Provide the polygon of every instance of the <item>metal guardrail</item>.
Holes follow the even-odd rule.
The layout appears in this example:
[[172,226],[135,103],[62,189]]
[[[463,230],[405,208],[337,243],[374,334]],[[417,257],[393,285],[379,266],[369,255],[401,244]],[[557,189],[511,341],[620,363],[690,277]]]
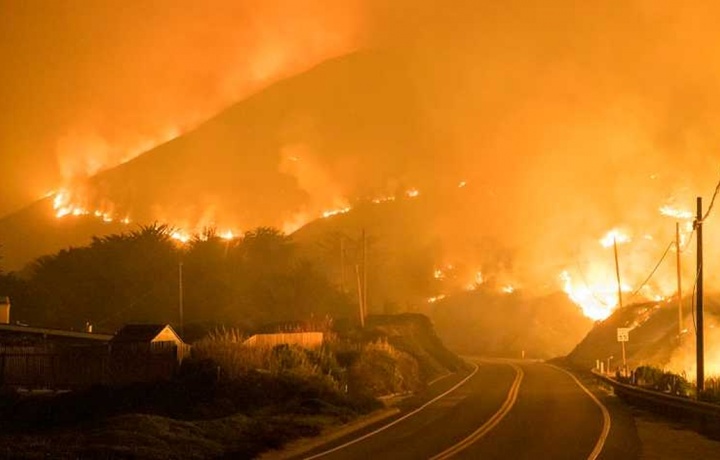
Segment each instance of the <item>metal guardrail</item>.
[[622,383],[598,372],[594,370],[592,372],[598,379],[612,387],[616,395],[632,403],[636,403],[657,412],[661,412],[668,415],[678,415],[687,418],[694,419],[698,419],[704,422],[720,423],[720,405],[704,402],[660,392]]

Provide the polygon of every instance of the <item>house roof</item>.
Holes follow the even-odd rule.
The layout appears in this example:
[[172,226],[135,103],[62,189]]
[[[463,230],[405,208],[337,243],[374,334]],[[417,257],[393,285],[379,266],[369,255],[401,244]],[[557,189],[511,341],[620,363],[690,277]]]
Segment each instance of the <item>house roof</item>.
[[128,324],[119,330],[112,339],[112,342],[150,342],[162,332],[165,328],[169,328],[177,337],[177,334],[169,324]]
[[0,324],[0,331],[6,331],[11,333],[30,334],[44,335],[50,337],[63,337],[77,339],[83,339],[97,341],[109,341],[113,336],[105,334],[91,333],[71,331],[47,328],[43,328],[24,326]]

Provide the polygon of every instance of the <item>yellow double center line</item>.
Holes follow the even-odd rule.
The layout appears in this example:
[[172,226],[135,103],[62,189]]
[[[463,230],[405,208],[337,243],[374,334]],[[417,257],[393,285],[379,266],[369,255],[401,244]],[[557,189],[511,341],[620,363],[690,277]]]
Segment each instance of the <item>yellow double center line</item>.
[[511,410],[517,399],[520,386],[524,373],[520,367],[512,363],[507,363],[515,370],[516,375],[512,385],[504,402],[500,409],[486,422],[474,432],[460,442],[440,453],[432,457],[431,460],[442,460],[450,458],[467,448],[471,445],[476,442],[495,427],[507,414]]

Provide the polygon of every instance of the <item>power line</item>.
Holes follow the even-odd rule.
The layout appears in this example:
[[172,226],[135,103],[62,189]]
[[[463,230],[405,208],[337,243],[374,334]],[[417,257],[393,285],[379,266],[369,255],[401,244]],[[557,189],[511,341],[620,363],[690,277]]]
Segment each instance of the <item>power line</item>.
[[687,240],[684,245],[680,250],[681,253],[685,251],[689,246],[690,245],[695,234],[695,226],[693,226],[693,229],[690,234]]
[[694,330],[696,334],[697,332],[697,327],[695,317],[696,290],[698,278],[699,278],[700,269],[698,267],[693,285],[692,295],[691,300],[691,308]]
[[706,212],[702,218],[701,222],[696,222],[696,225],[702,222],[703,221],[705,221],[710,214],[713,208],[714,203],[717,196],[720,191],[720,181],[719,181],[715,189],[709,206]]
[[668,245],[662,256],[646,279],[643,282],[631,295],[630,298],[631,299],[638,295],[642,289],[649,281],[655,273],[667,255],[670,249],[675,243],[673,240]]

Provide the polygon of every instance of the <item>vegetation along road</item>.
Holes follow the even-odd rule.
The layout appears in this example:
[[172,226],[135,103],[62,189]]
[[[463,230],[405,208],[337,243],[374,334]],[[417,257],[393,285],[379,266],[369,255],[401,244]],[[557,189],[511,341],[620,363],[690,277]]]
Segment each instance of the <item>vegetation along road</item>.
[[384,458],[400,459],[490,458],[543,458],[564,459],[637,458],[636,440],[621,422],[613,428],[611,413],[600,399],[571,374],[560,368],[542,362],[474,359],[472,370],[462,375],[454,375],[432,385],[430,395],[421,401],[409,401],[400,413],[393,418],[307,452],[297,458],[349,459]]

